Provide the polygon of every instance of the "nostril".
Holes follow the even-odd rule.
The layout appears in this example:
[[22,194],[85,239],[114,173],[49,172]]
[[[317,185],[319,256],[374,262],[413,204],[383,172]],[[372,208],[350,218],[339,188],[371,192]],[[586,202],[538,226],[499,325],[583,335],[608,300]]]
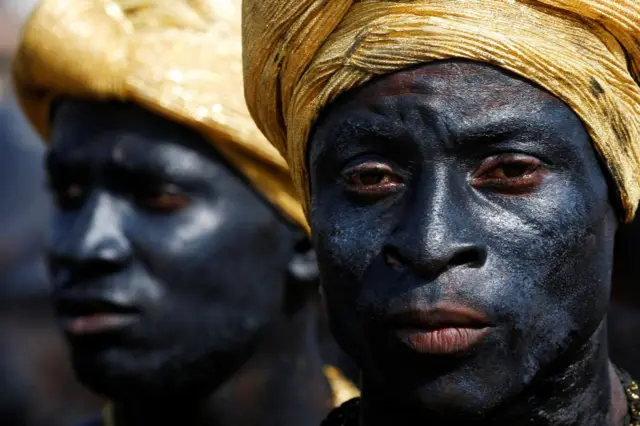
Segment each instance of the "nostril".
[[457,266],[466,265],[470,267],[477,268],[481,267],[485,263],[486,259],[486,254],[485,250],[480,249],[476,247],[471,247],[461,250],[455,254],[448,263],[448,269]]
[[49,275],[54,278],[57,283],[65,283],[91,280],[102,276],[111,275],[119,272],[126,268],[128,264],[127,259],[99,258],[91,258],[81,259],[66,257],[56,257],[49,260]]

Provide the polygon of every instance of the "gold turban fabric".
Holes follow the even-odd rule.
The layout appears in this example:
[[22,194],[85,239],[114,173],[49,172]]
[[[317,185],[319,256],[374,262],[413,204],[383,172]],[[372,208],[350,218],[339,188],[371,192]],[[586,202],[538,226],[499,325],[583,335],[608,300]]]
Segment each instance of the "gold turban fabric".
[[312,126],[322,109],[339,95],[376,77],[430,61],[458,58],[489,63],[519,75],[541,86],[565,102],[583,121],[617,192],[621,219],[626,222],[633,218],[640,196],[640,0],[247,0],[243,5],[243,31],[245,94],[250,111],[263,133],[287,159],[307,213],[310,199],[306,159],[306,147]]
[[247,110],[243,95],[241,40],[241,0],[43,0],[28,21],[14,61],[14,81],[18,97],[27,116],[46,141],[50,138],[50,111],[52,100],[61,97],[74,97],[86,99],[130,101],[165,117],[195,129],[205,136],[248,180],[269,201],[288,217],[306,229],[307,225],[284,159],[268,142],[256,127]]

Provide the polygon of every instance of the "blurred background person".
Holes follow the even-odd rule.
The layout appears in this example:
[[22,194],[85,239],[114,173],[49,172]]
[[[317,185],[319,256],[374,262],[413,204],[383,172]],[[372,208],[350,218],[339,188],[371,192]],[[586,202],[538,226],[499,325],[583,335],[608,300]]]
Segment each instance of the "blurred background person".
[[[75,374],[85,386],[109,398],[112,403],[88,424],[138,425],[142,424],[317,425],[330,408],[357,392],[336,366],[325,362],[318,337],[317,265],[305,229],[306,225],[283,160],[255,128],[244,106],[241,80],[240,1],[146,1],[92,1],[43,0],[25,28],[12,69],[21,106],[49,145],[46,163],[55,207],[51,226],[50,279],[59,322],[68,340]],[[99,29],[92,36],[81,29]],[[111,68],[113,57],[120,64]]]

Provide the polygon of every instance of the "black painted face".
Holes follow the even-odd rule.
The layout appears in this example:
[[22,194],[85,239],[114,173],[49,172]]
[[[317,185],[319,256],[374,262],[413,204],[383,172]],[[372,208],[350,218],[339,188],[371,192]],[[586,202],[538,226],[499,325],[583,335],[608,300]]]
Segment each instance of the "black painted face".
[[146,397],[209,392],[245,360],[262,329],[281,309],[286,278],[300,231],[290,225],[239,176],[199,134],[133,105],[63,100],[55,110],[52,145],[48,158],[49,179],[57,204],[53,224],[51,270],[58,314],[70,343],[76,373],[85,384],[109,396],[136,397],[142,391]]
[[458,61],[436,63],[381,78],[337,100],[324,111],[316,126],[309,146],[314,242],[335,337],[362,367],[364,392],[376,388],[405,401],[418,399],[426,408],[451,408],[465,416],[485,412],[521,391],[560,357],[584,346],[603,321],[609,295],[616,216],[609,201],[607,183],[587,133],[579,118],[561,101],[529,83],[487,65]]

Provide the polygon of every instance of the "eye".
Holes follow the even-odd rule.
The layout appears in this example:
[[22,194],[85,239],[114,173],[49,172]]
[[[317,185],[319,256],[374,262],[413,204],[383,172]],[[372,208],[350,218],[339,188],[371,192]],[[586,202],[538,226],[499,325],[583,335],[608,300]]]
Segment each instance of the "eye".
[[165,185],[158,187],[142,188],[138,190],[135,196],[137,204],[144,209],[152,212],[165,213],[171,213],[179,211],[187,207],[190,203],[190,199],[175,185]]
[[471,184],[477,188],[483,188],[494,189],[501,192],[510,193],[522,193],[530,191],[538,187],[541,183],[546,171],[541,161],[535,157],[519,154],[509,154],[487,158],[471,177]]
[[390,165],[379,162],[367,162],[346,170],[344,173],[345,189],[348,192],[357,195],[378,198],[391,194],[404,186],[404,182],[401,176],[398,175]]
[[87,187],[79,183],[67,182],[59,182],[55,183],[50,183],[50,189],[52,192],[57,207],[63,210],[71,210],[79,208],[86,198],[87,192],[88,191]]

